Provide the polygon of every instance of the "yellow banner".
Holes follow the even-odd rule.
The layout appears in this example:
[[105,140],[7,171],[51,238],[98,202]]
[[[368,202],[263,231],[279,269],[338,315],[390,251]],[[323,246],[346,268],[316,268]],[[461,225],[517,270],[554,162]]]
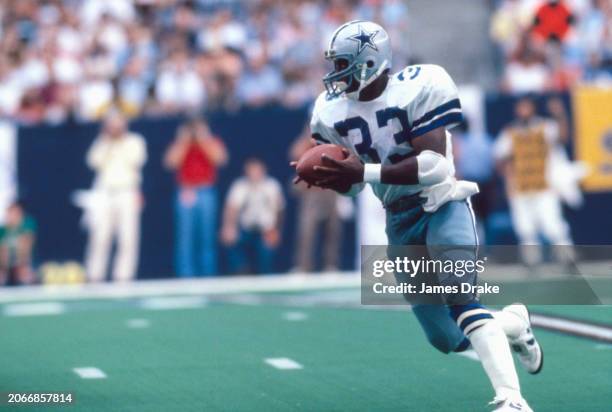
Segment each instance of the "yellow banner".
[[584,161],[591,171],[583,181],[583,188],[588,191],[612,191],[612,88],[600,88],[589,86],[582,86],[575,89],[573,95],[573,106],[575,125],[576,153],[577,160]]

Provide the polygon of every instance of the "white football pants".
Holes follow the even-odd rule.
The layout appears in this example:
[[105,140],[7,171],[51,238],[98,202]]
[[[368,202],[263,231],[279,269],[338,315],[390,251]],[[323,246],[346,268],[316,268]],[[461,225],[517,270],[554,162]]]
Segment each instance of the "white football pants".
[[[548,190],[524,194],[515,194],[509,199],[511,215],[514,228],[521,245],[540,245],[539,234],[542,234],[551,245],[573,245],[570,235],[569,226],[563,217],[560,197],[553,191]],[[539,248],[525,247],[523,251],[523,258],[529,263],[536,263],[540,258]]]
[[140,234],[140,214],[141,210],[138,190],[123,190],[121,191],[96,191],[95,196],[95,201],[90,210],[91,215],[89,239],[86,258],[86,268],[89,279],[93,282],[102,282],[105,278],[113,241],[116,236],[117,242],[116,254],[111,277],[116,281],[124,282],[134,279],[138,258]]

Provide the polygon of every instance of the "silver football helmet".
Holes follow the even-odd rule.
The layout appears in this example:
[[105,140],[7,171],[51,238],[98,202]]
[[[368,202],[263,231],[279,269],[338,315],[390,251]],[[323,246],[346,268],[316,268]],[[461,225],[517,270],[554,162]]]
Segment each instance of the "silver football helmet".
[[[325,59],[334,63],[334,70],[326,75],[323,79],[327,92],[328,97],[336,97],[346,92],[348,97],[357,98],[361,90],[377,78],[387,69],[391,66],[392,51],[388,34],[380,25],[367,21],[354,20],[346,23],[335,30],[325,53]],[[351,87],[354,81],[359,81],[359,88]]]

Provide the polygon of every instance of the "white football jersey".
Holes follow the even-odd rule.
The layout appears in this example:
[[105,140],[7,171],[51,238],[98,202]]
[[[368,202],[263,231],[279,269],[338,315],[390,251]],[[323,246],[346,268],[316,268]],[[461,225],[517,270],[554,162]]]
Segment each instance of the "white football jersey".
[[[450,76],[442,67],[434,65],[417,65],[407,67],[403,70],[391,76],[385,91],[377,98],[371,101],[358,101],[344,96],[328,99],[325,92],[316,99],[310,126],[313,137],[319,144],[331,143],[343,146],[359,156],[364,163],[393,164],[416,154],[411,144],[411,140],[439,127],[451,128],[462,121],[461,109],[457,88]],[[371,184],[374,192],[384,205],[388,205],[399,198],[422,191],[425,187],[421,185],[401,185]],[[446,156],[452,162],[452,145],[449,133],[447,131]]]

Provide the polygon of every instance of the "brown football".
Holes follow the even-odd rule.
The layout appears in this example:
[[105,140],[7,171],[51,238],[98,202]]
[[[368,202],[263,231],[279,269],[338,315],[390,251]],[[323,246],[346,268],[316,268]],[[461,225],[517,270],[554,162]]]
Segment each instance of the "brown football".
[[341,146],[332,144],[321,144],[310,149],[301,156],[296,167],[296,171],[299,177],[308,183],[313,184],[317,181],[320,176],[314,169],[314,166],[318,166],[323,165],[322,155],[324,154],[336,160],[342,160],[346,157]]

